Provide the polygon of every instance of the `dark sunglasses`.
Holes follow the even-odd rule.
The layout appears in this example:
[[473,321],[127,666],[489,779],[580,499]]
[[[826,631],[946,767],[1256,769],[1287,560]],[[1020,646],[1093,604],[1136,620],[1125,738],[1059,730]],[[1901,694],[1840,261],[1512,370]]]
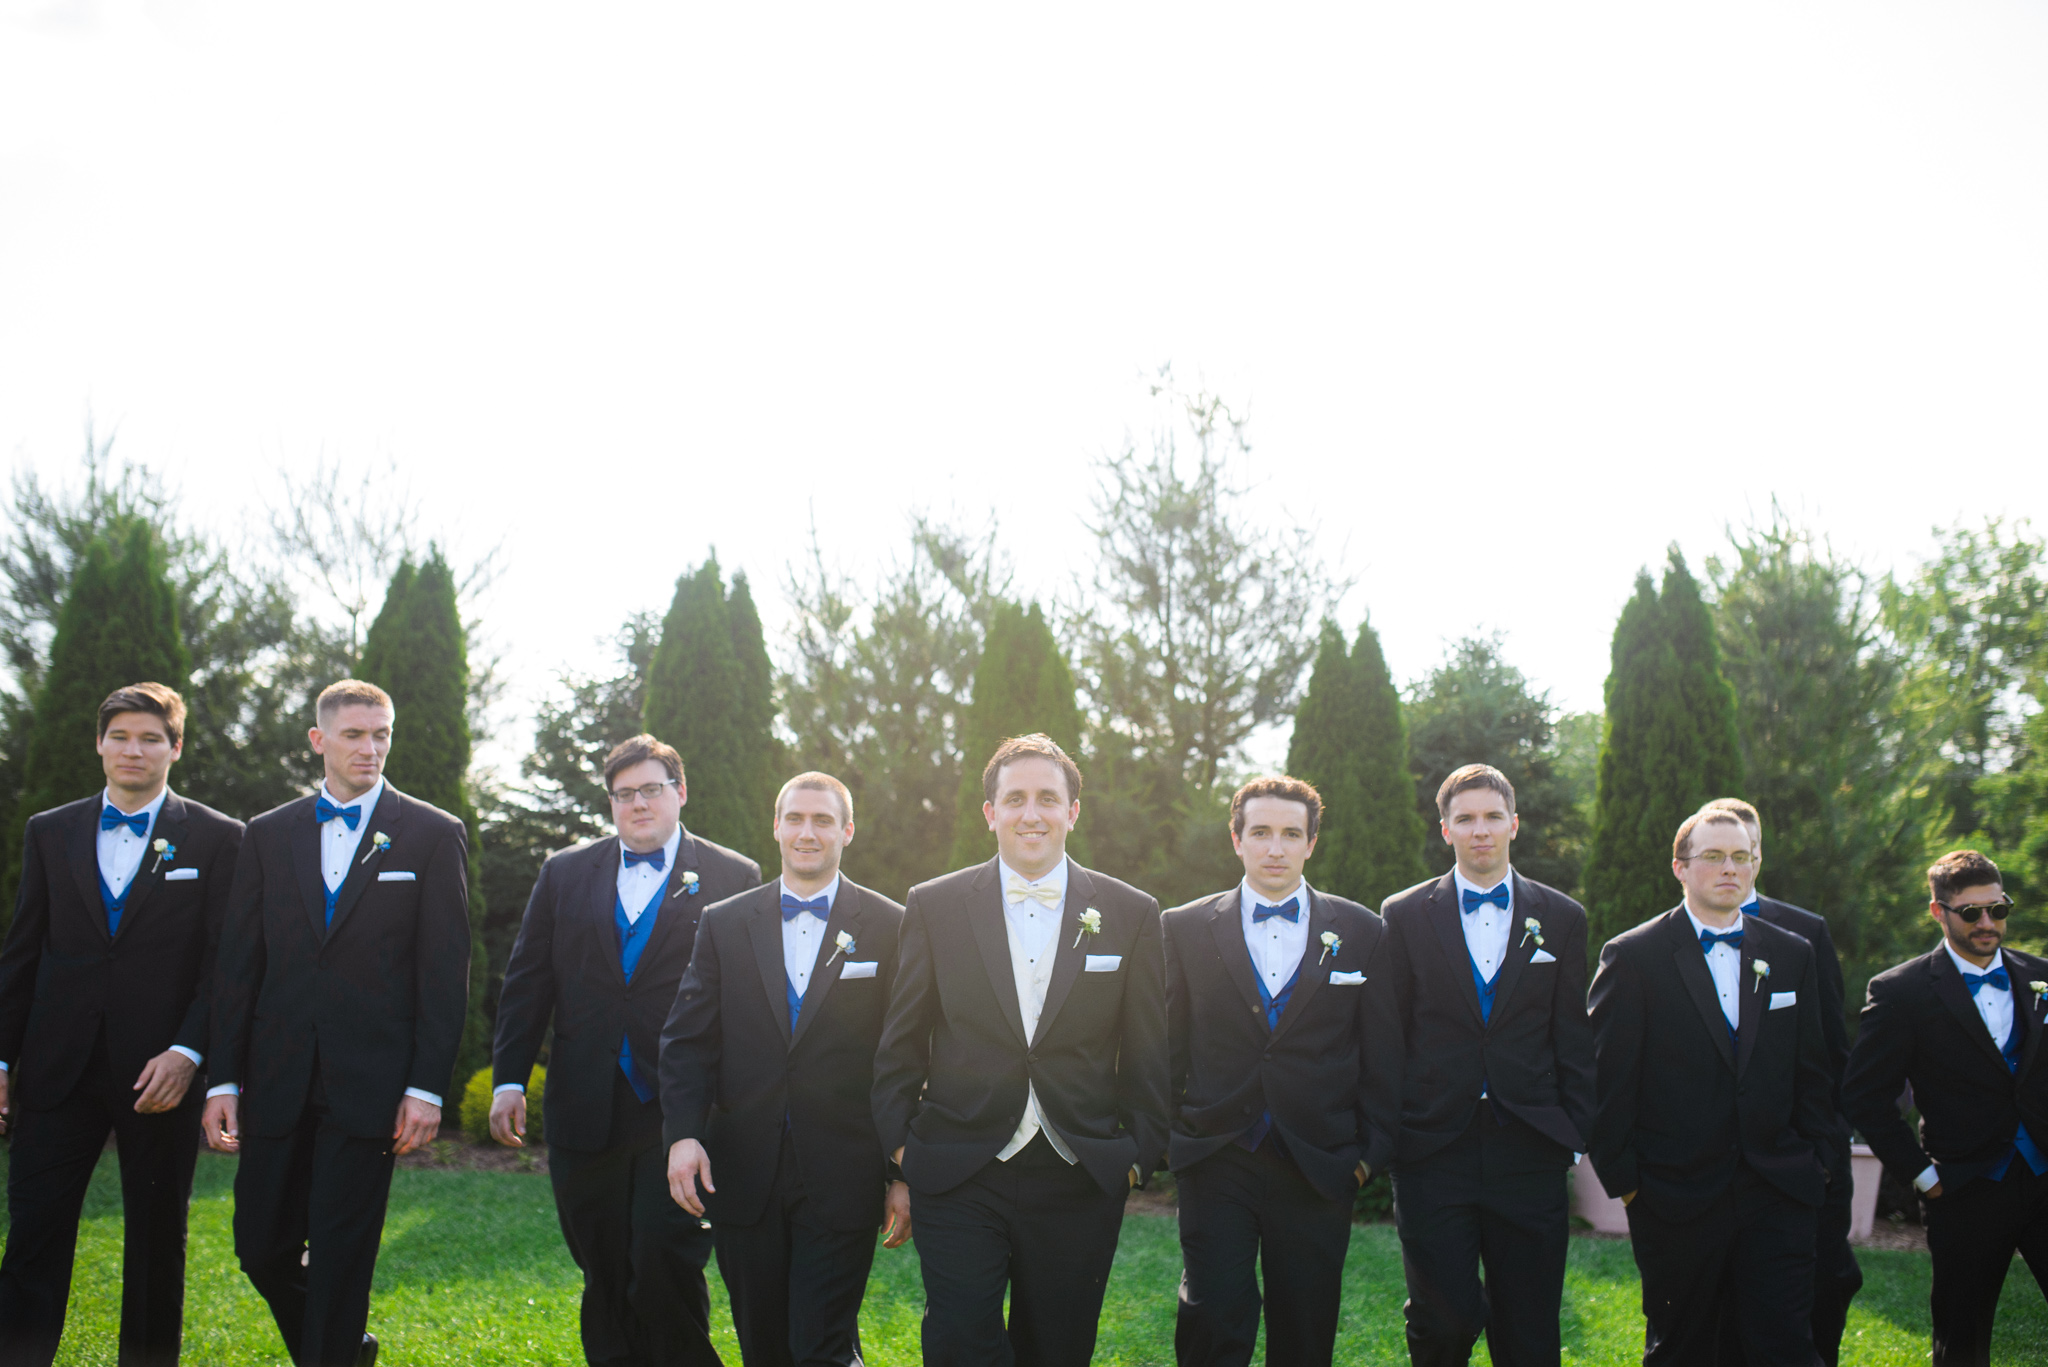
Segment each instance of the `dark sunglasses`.
[[1985,904],[1954,906],[1944,903],[1937,903],[1945,911],[1962,919],[1968,924],[1976,924],[1982,916],[1988,913],[1994,921],[2007,920],[2015,905],[2009,897],[1996,902]]

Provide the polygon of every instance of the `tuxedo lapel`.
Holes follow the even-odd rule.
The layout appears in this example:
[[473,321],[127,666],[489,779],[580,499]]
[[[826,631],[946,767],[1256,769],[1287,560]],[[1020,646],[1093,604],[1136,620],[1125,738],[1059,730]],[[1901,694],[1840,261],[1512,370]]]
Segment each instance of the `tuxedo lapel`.
[[2043,997],[2031,991],[2014,970],[2024,968],[2030,980],[2039,981],[2038,975],[2043,966],[2037,961],[2018,962],[2010,950],[2005,953],[2016,1011],[2024,1012],[2028,1025],[2027,1037],[2023,1046],[2021,1064],[2015,1079],[2016,1085],[2027,1078],[2040,1052],[2044,1020]]
[[1452,989],[1467,1005],[1474,1019],[1484,1028],[1485,1018],[1481,1013],[1473,972],[1471,954],[1464,937],[1461,909],[1453,873],[1445,873],[1432,890],[1428,916],[1441,944],[1454,985]]
[[[1989,1058],[1995,1061],[2000,1070],[2009,1072],[1998,1043],[1993,1041],[1965,983],[1945,950],[1937,947],[1929,966],[1935,995],[1958,1021],[1964,1031]],[[2016,995],[2015,1007],[2020,1001]]]
[[321,867],[321,824],[315,819],[316,797],[310,796],[300,800],[298,807],[288,818],[289,836],[293,870],[316,942],[324,941],[328,932],[325,913],[324,885]]
[[143,859],[130,883],[121,925],[124,931],[131,925],[161,883],[163,873],[176,866],[175,859],[167,860],[155,852],[156,840],[161,839],[175,850],[184,847],[188,814],[184,802],[175,793],[167,792],[164,803],[159,810]]
[[[656,902],[641,913],[654,915],[656,919],[642,952],[643,960],[655,958],[661,944],[671,935],[676,921],[691,914],[684,904],[687,899],[670,895],[686,886],[682,876],[685,870],[696,871],[700,865],[695,837],[683,829],[674,864],[668,869]],[[613,889],[616,895],[616,877]]]
[[968,894],[967,915],[998,1005],[1020,1043],[1027,1046],[1009,951],[1000,881],[996,875],[997,860],[991,859],[971,883]]
[[1667,913],[1667,938],[1671,941],[1674,964],[1687,993],[1724,1062],[1733,1070],[1738,1064],[1728,1037],[1728,1023],[1719,1003],[1718,994],[1699,942],[1691,933],[1690,920],[1681,906]]
[[1759,982],[1754,966],[1757,961],[1753,948],[1755,937],[1755,918],[1745,917],[1746,927],[1743,948],[1739,951],[1740,967],[1737,986],[1739,1027],[1736,1071],[1739,1079],[1745,1074],[1759,1037],[1761,1020],[1765,1004],[1763,993],[1768,990],[1768,979]]
[[88,920],[103,941],[110,941],[104,904],[101,898],[97,848],[100,804],[88,801],[82,804],[80,815],[66,833],[67,862],[71,865]]
[[607,965],[609,977],[621,988],[626,982],[614,923],[615,909],[619,904],[618,882],[622,845],[615,836],[607,838],[594,847],[585,902],[588,915],[586,931],[599,937],[601,949],[597,957]]
[[1310,917],[1309,929],[1293,990],[1273,1033],[1276,1040],[1304,1015],[1311,1001],[1328,978],[1327,961],[1329,954],[1321,938],[1324,933],[1336,931],[1335,917],[1326,901],[1309,889]]
[[1242,926],[1242,912],[1239,892],[1232,890],[1221,895],[1214,904],[1210,920],[1210,926],[1226,974],[1235,985],[1250,1009],[1264,1015],[1254,967],[1251,961]]
[[747,919],[748,930],[763,988],[770,1006],[770,1012],[787,1048],[791,1042],[791,1027],[787,1006],[789,985],[784,964],[781,929],[780,881],[764,885],[756,890],[753,912]]
[[1511,870],[1512,888],[1512,918],[1496,986],[1492,1018],[1501,1019],[1524,968],[1539,948],[1526,928],[1526,921],[1533,919],[1541,920],[1534,893],[1526,882]]
[[[401,795],[387,780],[375,810],[365,814],[368,824],[352,858],[338,895],[333,920],[326,930],[329,937],[337,933],[368,884],[373,881],[388,857],[388,851],[378,854],[373,839],[380,832],[395,842],[403,810]],[[321,909],[324,917],[324,901]]]
[[862,900],[859,889],[842,875],[829,914],[806,992],[802,1000],[791,1042],[792,1047],[800,1040],[822,1009],[825,998],[836,982],[848,955],[839,951],[837,936],[842,930],[854,942],[857,953],[861,929]]
[[1053,1022],[1081,972],[1090,946],[1096,938],[1082,933],[1081,916],[1092,896],[1092,883],[1078,864],[1068,859],[1068,884],[1052,970],[1044,1004],[1033,1041],[1048,1037]]

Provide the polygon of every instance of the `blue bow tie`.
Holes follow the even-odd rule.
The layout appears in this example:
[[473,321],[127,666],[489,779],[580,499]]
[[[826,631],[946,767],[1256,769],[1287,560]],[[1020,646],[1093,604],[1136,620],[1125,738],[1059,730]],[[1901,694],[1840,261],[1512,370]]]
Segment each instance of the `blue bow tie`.
[[1491,890],[1483,893],[1468,889],[1462,890],[1462,909],[1464,914],[1471,914],[1480,906],[1490,903],[1505,911],[1510,907],[1510,893],[1508,883],[1504,881]]
[[665,847],[659,847],[653,850],[642,853],[627,849],[623,850],[624,867],[629,867],[643,863],[649,864],[657,871],[665,870],[666,858]]
[[1980,989],[1987,986],[2004,991],[2010,991],[2010,978],[2005,966],[2001,966],[1986,973],[1980,974],[1965,971],[1962,975],[1969,987],[1970,992],[1973,998]]
[[316,823],[323,824],[338,817],[343,820],[349,830],[356,830],[361,820],[361,808],[359,804],[343,807],[335,806],[323,792],[316,797]]
[[782,892],[781,897],[782,920],[788,922],[807,912],[821,920],[827,919],[830,907],[829,898],[822,896],[807,900],[799,899],[787,892]]
[[1703,952],[1710,952],[1716,944],[1725,944],[1739,951],[1744,939],[1744,930],[1739,927],[1733,930],[1718,934],[1703,929],[1700,934],[1700,940]]
[[1300,915],[1298,899],[1292,898],[1277,907],[1256,903],[1252,918],[1254,925],[1270,917],[1280,917],[1291,923],[1297,923]]
[[137,837],[146,837],[149,824],[149,813],[145,810],[131,815],[123,813],[109,803],[103,809],[100,820],[100,830],[107,831],[123,825],[129,826]]

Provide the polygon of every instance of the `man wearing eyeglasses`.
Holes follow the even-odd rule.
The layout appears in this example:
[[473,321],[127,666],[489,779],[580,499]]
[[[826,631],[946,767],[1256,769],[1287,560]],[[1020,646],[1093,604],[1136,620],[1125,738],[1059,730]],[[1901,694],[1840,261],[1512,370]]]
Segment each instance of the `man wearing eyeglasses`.
[[[2039,1065],[2048,962],[2002,945],[2012,907],[1995,863],[1974,850],[1947,853],[1929,869],[1930,917],[1943,931],[1936,948],[1871,979],[1843,1090],[1845,1110],[1889,1170],[1923,1192],[1932,1269],[1931,1310],[1933,1367],[1986,1363],[1999,1294],[2015,1252],[2025,1256],[2038,1281],[2048,1263],[2048,1076]],[[1907,1083],[1922,1120],[1917,1139],[1901,1115],[1899,1100]]]
[[688,796],[678,751],[647,734],[619,743],[605,759],[604,774],[617,834],[550,855],[535,885],[507,968],[498,1009],[493,1068],[492,1135],[501,1145],[522,1146],[527,1127],[524,1089],[551,1020],[555,1030],[544,1103],[550,1175],[564,1237],[585,1278],[580,1329],[587,1361],[600,1367],[673,1367],[720,1362],[709,1338],[709,1297],[703,1270],[714,1248],[709,1228],[669,1198],[658,1079],[659,1035],[691,957],[703,908],[761,883],[756,862],[683,829],[679,816]]
[[1714,1364],[1723,1314],[1731,1315],[1745,1361],[1762,1367],[1815,1367],[1811,1317],[1817,1212],[1845,1136],[1833,1111],[1814,951],[1805,939],[1742,912],[1757,868],[1748,832],[1735,813],[1707,808],[1688,816],[1674,838],[1672,869],[1684,892],[1681,905],[1607,942],[1589,995],[1596,1042],[1598,1099],[1590,1156],[1602,1184],[1625,1202],[1642,1287],[1646,1364]]

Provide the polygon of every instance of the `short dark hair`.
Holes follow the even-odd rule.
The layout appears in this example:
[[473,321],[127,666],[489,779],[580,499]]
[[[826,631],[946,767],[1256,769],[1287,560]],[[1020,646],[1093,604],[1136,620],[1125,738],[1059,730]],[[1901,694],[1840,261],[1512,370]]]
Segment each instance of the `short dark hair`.
[[1267,776],[1254,779],[1241,786],[1232,797],[1230,811],[1230,824],[1233,835],[1242,836],[1245,824],[1244,806],[1250,800],[1263,797],[1299,803],[1307,810],[1306,833],[1309,839],[1314,839],[1319,828],[1323,807],[1322,800],[1317,790],[1308,782],[1289,776]]
[[680,783],[684,777],[684,768],[680,754],[671,746],[649,734],[642,733],[619,743],[605,757],[603,769],[604,784],[608,790],[614,778],[619,772],[649,760],[661,762],[672,780]]
[[1673,859],[1690,858],[1690,840],[1695,829],[1702,825],[1721,824],[1732,825],[1744,830],[1745,836],[1749,833],[1747,827],[1738,814],[1730,809],[1709,804],[1690,815],[1680,825],[1673,841]]
[[1931,898],[1934,902],[1945,905],[1957,893],[1972,887],[1988,885],[2002,886],[2002,878],[1999,870],[1993,861],[1978,851],[1963,849],[1944,854],[1930,867],[1927,873]]
[[1515,792],[1512,784],[1500,770],[1486,764],[1469,764],[1455,770],[1445,778],[1436,795],[1436,802],[1441,821],[1447,821],[1451,801],[1458,793],[1481,788],[1490,789],[1500,794],[1505,802],[1510,815],[1515,814]]
[[145,681],[116,689],[99,706],[97,721],[97,738],[102,740],[116,715],[131,712],[154,715],[163,721],[169,740],[174,747],[180,745],[187,711],[185,702],[177,691],[163,684]]
[[1069,803],[1079,799],[1082,786],[1082,777],[1078,766],[1056,742],[1041,732],[1004,739],[985,766],[983,777],[985,800],[992,803],[997,794],[1000,771],[1007,764],[1026,758],[1041,758],[1053,762],[1064,775]]
[[1761,832],[1761,816],[1753,805],[1741,799],[1729,797],[1715,799],[1703,805],[1702,810],[1715,810],[1729,812],[1736,816],[1745,826],[1754,829],[1760,840]]
[[796,789],[828,791],[835,796],[841,811],[842,824],[851,824],[853,820],[853,803],[850,791],[845,783],[834,776],[818,771],[807,771],[790,778],[779,790],[775,800],[774,816],[779,821],[785,799]]
[[344,706],[361,705],[381,707],[392,712],[395,719],[395,706],[388,692],[376,684],[361,680],[350,678],[333,682],[322,690],[316,701],[316,722],[323,726],[330,717]]

